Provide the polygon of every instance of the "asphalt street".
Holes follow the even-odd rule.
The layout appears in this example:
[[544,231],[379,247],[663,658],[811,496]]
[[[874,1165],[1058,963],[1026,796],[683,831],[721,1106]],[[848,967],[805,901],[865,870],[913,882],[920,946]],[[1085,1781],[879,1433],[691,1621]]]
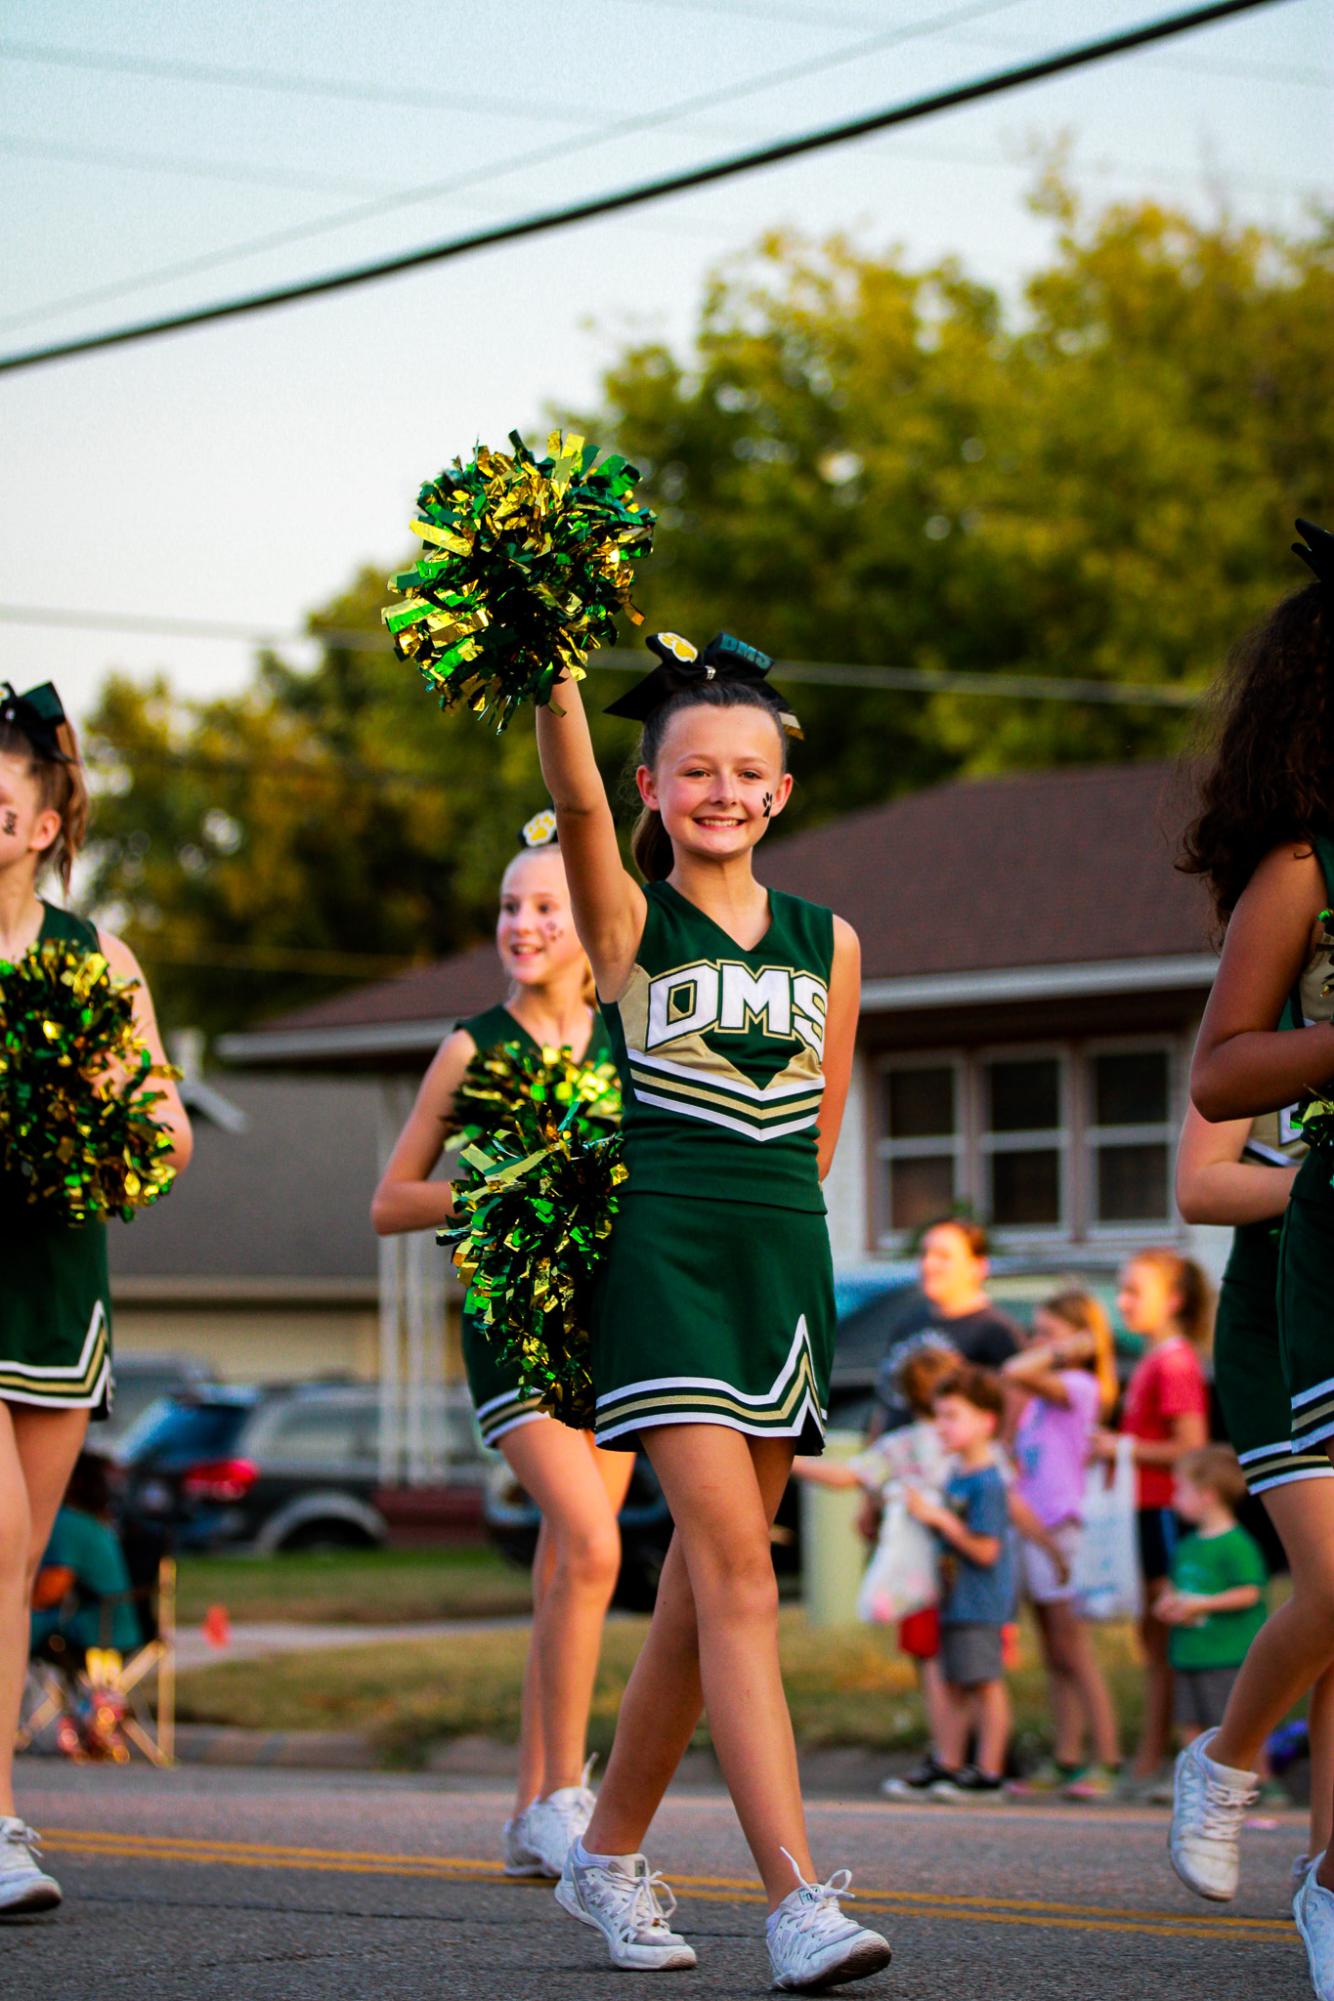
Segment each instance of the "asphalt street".
[[[21,1810],[45,1833],[47,1861],[67,1893],[58,1915],[0,1926],[0,1994],[60,2001],[458,2001],[615,2001],[641,1991],[645,1978],[609,1968],[597,1936],[562,1915],[546,1886],[505,1881],[493,1860],[508,1796],[495,1783],[261,1770],[80,1768],[33,1760],[20,1764]],[[886,1806],[866,1797],[812,1802],[812,1838],[821,1870],[850,1866],[861,1901],[851,1908],[890,1935],[896,1958],[887,1973],[847,1991],[889,2001],[1083,2001],[1157,2001],[1306,2001],[1305,1960],[1285,1908],[1288,1869],[1304,1830],[1295,1813],[1247,1829],[1243,1893],[1225,1910],[1195,1901],[1169,1873],[1162,1812],[1025,1806]],[[698,1971],[662,1976],[681,1997],[762,1995],[767,1989],[762,1903],[729,1804],[719,1792],[679,1792],[665,1804],[647,1847],[682,1899],[678,1919],[701,1955]]]

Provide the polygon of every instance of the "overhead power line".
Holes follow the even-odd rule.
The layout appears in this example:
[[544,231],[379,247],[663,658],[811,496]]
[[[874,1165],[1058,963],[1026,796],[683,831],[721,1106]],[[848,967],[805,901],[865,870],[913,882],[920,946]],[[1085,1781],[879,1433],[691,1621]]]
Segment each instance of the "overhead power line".
[[40,161],[55,161],[102,166],[160,175],[164,174],[303,192],[353,194],[370,192],[370,183],[353,179],[235,161],[212,160],[194,155],[167,155],[96,146],[80,146],[0,132],[0,154]]
[[[906,666],[812,661],[782,661],[780,671],[783,679],[821,685],[923,694],[949,693],[1018,700],[1052,700],[1081,704],[1189,708],[1201,699],[1202,689],[1150,683],[1107,682],[1086,677],[1040,676],[995,672],[937,671]],[[321,628],[314,630],[265,628],[261,623],[0,603],[0,623],[104,632],[136,633],[181,639],[236,642],[260,648],[302,644],[328,645],[367,655],[384,654],[388,641],[364,629]],[[606,648],[590,655],[589,666],[598,671],[645,672],[644,654],[633,648]],[[420,774],[403,769],[393,775],[416,779]]]
[[678,123],[686,117],[735,104],[781,86],[846,65],[905,42],[984,18],[1017,4],[1021,0],[972,0],[952,10],[885,30],[831,52],[641,112],[596,125],[579,138],[565,138],[495,160],[486,160],[460,174],[384,194],[351,207],[143,272],[0,317],[0,328],[16,329],[82,307],[131,296],[153,286],[214,270],[251,256],[304,243],[354,225],[376,220],[509,175],[559,162],[608,143]]
[[0,373],[12,373],[83,354],[139,342],[172,332],[269,310],[304,299],[328,295],[617,212],[733,178],[1114,57],[1217,21],[1274,4],[1278,0],[1216,0],[1216,4],[1201,6],[1024,63],[854,119],[579,202],[321,277],[105,332],[0,357]]

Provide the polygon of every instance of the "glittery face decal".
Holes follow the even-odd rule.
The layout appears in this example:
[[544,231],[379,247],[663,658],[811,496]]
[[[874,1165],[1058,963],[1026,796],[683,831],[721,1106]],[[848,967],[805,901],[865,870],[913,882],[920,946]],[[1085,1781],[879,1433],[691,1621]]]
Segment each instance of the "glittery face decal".
[[3,815],[3,833],[10,837],[16,835],[18,828],[18,821],[16,811],[12,808],[5,808]]
[[765,792],[763,799],[763,816],[766,821],[770,819],[772,810],[774,795],[770,792]]

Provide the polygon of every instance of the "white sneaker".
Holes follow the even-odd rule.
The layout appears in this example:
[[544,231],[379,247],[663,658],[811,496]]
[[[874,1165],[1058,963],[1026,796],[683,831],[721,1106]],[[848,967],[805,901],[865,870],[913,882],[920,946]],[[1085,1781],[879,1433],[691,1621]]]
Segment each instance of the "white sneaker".
[[1312,1986],[1318,2001],[1334,2001],[1334,1894],[1319,1885],[1316,1879],[1317,1859],[1309,1868],[1294,1898],[1293,1915],[1306,1948]]
[[527,1823],[532,1803],[528,1807],[503,1823],[501,1839],[502,1861],[505,1875],[512,1877],[543,1877],[550,1874],[540,1857],[531,1847],[527,1839]]
[[676,1899],[660,1875],[650,1873],[644,1855],[609,1858],[609,1864],[578,1864],[572,1844],[554,1893],[558,1903],[570,1915],[603,1934],[614,1966],[643,1970],[691,1969],[697,1964],[695,1952],[685,1939],[671,1930],[667,1921],[676,1907]]
[[765,1929],[775,1990],[813,1993],[878,1972],[891,1962],[891,1948],[882,1935],[861,1926],[841,1911],[839,1899],[850,1895],[851,1872],[840,1869],[823,1884],[808,1884],[786,1849],[799,1885],[770,1916]]
[[17,1816],[0,1816],[0,1919],[51,1910],[60,1904],[62,1895],[59,1884],[39,1867],[40,1837]]
[[524,1841],[542,1866],[540,1872],[554,1879],[561,1876],[569,1848],[586,1830],[591,1821],[596,1798],[587,1783],[595,1759],[589,1758],[579,1785],[560,1789],[531,1803],[524,1817]]
[[1191,1742],[1178,1756],[1175,1769],[1173,1811],[1168,1843],[1173,1868],[1184,1883],[1202,1897],[1225,1902],[1235,1897],[1239,1876],[1239,1834],[1247,1809],[1258,1796],[1258,1775],[1216,1764],[1207,1754],[1207,1746],[1217,1734],[1212,1729]]

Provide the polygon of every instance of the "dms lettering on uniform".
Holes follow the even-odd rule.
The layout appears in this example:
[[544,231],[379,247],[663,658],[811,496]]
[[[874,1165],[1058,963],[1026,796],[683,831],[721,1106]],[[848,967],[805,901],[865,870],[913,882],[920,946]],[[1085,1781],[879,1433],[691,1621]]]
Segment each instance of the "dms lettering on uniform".
[[758,1029],[780,1041],[800,1040],[822,1057],[828,997],[826,984],[812,975],[780,965],[754,969],[738,961],[699,961],[657,976],[649,984],[645,1048],[649,1051],[689,1035],[714,1032],[745,1034]]

